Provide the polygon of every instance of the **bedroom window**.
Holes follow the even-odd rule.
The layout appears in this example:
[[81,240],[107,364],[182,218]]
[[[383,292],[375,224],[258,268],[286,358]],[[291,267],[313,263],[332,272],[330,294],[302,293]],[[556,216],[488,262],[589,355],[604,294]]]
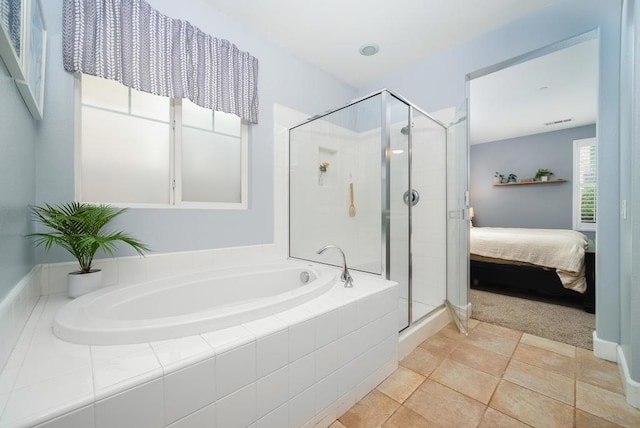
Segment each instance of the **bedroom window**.
[[583,231],[595,231],[597,222],[597,140],[593,138],[574,140],[573,149],[573,229]]
[[185,99],[172,99],[133,90],[114,81],[83,74],[78,80],[78,93],[80,118],[76,181],[77,199],[84,202],[107,203],[123,206],[241,209],[247,208],[247,124],[237,116],[200,107]]

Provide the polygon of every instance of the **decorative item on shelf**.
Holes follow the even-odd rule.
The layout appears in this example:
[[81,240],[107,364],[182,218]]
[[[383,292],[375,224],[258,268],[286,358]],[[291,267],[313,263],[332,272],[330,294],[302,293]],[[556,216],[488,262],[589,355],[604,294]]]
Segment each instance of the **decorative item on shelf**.
[[348,212],[350,218],[351,217],[355,217],[356,214],[356,210],[354,202],[354,186],[352,181],[350,184],[350,204]]
[[508,175],[507,182],[510,183],[516,183],[517,181],[517,175],[513,173],[511,173]]
[[48,251],[55,244],[66,250],[74,256],[79,263],[80,271],[68,273],[68,293],[70,297],[74,298],[102,287],[102,270],[91,268],[95,254],[100,249],[109,255],[113,255],[115,244],[119,241],[129,245],[141,255],[150,250],[144,243],[121,231],[109,232],[102,230],[113,218],[123,213],[127,209],[118,209],[104,204],[94,205],[74,201],[57,205],[36,206],[31,208],[33,219],[52,230],[47,232],[38,232],[27,235],[35,239],[36,246],[42,246]]
[[549,180],[549,176],[553,175],[553,172],[548,169],[540,168],[542,169],[538,169],[534,178],[535,181],[547,181]]
[[319,185],[323,185],[323,178],[325,173],[327,172],[330,165],[330,163],[325,161],[326,162],[322,162],[319,167],[319,174],[318,183]]
[[495,172],[493,179],[493,182],[496,183],[502,183],[504,180],[504,175],[500,174],[499,172]]

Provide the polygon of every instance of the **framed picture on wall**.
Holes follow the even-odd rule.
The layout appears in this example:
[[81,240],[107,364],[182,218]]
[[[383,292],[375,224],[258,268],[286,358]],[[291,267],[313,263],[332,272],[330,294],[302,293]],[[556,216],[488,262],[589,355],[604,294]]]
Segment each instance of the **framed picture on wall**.
[[29,17],[28,22],[30,23],[26,27],[26,36],[23,43],[24,65],[24,79],[16,79],[16,83],[21,94],[28,108],[32,115],[37,121],[43,119],[46,49],[47,35],[42,8],[41,0],[23,0],[23,8]]
[[0,55],[11,76],[17,80],[24,80],[25,76],[24,71],[24,48],[25,28],[27,24],[26,16],[23,5],[24,0],[0,0]]
[[37,120],[43,119],[44,94],[44,82],[47,34],[42,8],[41,0],[0,0],[0,56],[14,80],[23,99],[32,116]]

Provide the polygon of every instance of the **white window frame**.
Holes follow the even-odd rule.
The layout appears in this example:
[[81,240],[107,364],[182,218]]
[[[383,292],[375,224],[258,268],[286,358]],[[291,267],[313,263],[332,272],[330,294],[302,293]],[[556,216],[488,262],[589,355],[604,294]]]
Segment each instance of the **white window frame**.
[[[580,193],[581,186],[580,181],[580,168],[579,151],[582,147],[595,145],[597,151],[598,143],[596,137],[576,140],[573,141],[573,202],[572,200],[573,211],[572,215],[573,219],[573,229],[580,231],[591,231],[595,232],[597,229],[597,212],[598,208],[596,199],[596,223],[584,223],[581,218]],[[595,186],[597,190],[597,179]]]
[[75,77],[74,90],[74,115],[75,119],[74,136],[75,146],[74,153],[75,159],[74,168],[75,200],[90,203],[107,203],[115,207],[132,208],[208,209],[225,210],[248,210],[248,123],[242,119],[240,136],[241,146],[241,160],[240,171],[241,177],[240,202],[200,202],[182,201],[182,169],[181,148],[182,144],[181,125],[181,114],[182,108],[180,99],[171,99],[171,115],[170,119],[171,125],[170,146],[170,182],[166,184],[171,188],[170,193],[169,203],[165,204],[119,202],[84,201],[82,191],[82,119],[81,76],[78,72]]

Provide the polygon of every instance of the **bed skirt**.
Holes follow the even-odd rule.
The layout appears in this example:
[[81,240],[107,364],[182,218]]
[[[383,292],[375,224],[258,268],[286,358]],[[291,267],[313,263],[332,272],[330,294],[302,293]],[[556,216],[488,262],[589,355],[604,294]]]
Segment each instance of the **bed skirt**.
[[587,290],[582,294],[572,290],[564,288],[558,276],[555,271],[531,265],[517,265],[471,260],[470,265],[470,271],[471,287],[498,292],[515,291],[529,293],[536,293],[547,296],[570,298],[574,300],[582,300],[585,312],[595,313],[595,253],[585,253],[585,273],[587,285]]

